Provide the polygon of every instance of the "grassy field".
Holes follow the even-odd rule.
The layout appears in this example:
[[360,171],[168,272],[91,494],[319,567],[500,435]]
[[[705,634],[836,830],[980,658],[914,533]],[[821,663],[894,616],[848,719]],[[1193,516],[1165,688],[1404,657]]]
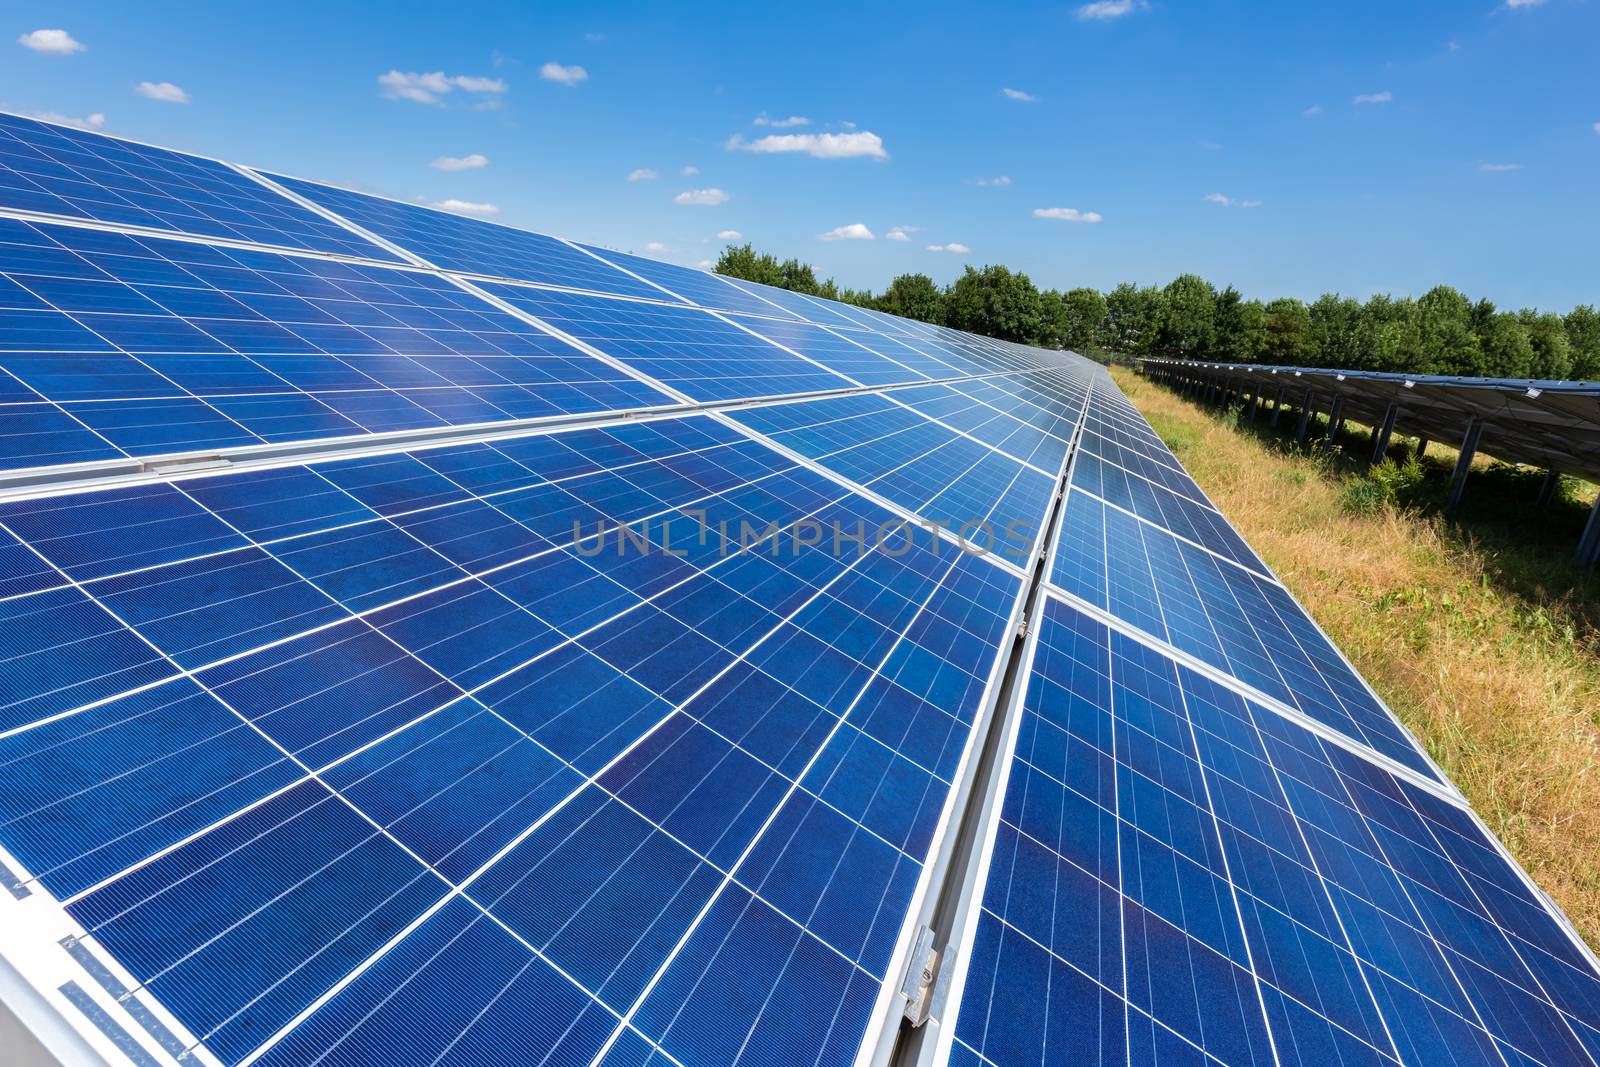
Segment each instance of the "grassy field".
[[1482,461],[1472,474],[1464,507],[1447,519],[1440,514],[1454,453],[1431,445],[1426,464],[1389,461],[1372,473],[1350,458],[1370,451],[1365,427],[1355,428],[1333,453],[1306,454],[1266,428],[1266,417],[1247,425],[1237,413],[1205,410],[1123,368],[1112,368],[1114,378],[1189,471],[1438,761],[1536,881],[1561,905],[1591,945],[1600,946],[1600,616],[1600,578],[1569,563],[1594,487],[1564,479],[1560,496],[1547,510],[1533,510],[1540,475]]

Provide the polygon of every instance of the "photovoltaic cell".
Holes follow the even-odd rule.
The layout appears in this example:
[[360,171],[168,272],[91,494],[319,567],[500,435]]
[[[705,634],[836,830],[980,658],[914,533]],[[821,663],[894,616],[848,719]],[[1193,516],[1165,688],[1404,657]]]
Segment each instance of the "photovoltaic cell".
[[[1593,969],[1470,815],[1052,599],[1046,606],[955,1033],[958,1063],[1018,1064],[1209,1062],[1243,1064],[1593,1062],[1597,1032],[1590,1028],[1600,987]],[[1037,1004],[1037,1012],[1006,1010],[1016,1003]]]
[[0,367],[10,388],[0,387],[0,410],[15,413],[0,423],[0,462],[12,467],[569,414],[668,404],[670,399],[611,366],[427,273],[0,219]]
[[636,370],[702,401],[779,396],[790,393],[847,389],[854,385],[849,379],[775,346],[764,339],[706,311],[674,305],[627,301],[507,285],[485,284],[486,291],[531,314],[552,327],[628,364]]
[[0,206],[102,222],[331,253],[390,262],[397,261],[395,255],[271,191],[223,163],[0,112]]
[[662,291],[605,264],[560,239],[408,203],[270,173],[269,179],[442,269],[626,295],[667,298]]
[[589,245],[582,245],[586,249],[610,263],[648,280],[677,297],[706,308],[751,313],[781,319],[796,318],[792,312],[749,291],[716,274]]

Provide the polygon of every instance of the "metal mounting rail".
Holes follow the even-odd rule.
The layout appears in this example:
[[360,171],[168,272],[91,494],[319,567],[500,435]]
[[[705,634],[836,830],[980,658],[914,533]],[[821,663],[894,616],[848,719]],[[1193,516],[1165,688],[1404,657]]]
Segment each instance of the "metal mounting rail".
[[900,1016],[860,1058],[874,1067],[922,1067],[933,1062],[941,1047],[949,1047],[943,1031],[952,990],[959,989],[966,972],[984,878],[1022,712],[1022,700],[1039,628],[1037,622],[1058,537],[1060,518],[1095,384],[1091,379],[1066,458],[1055,485],[1037,555],[1027,573],[1021,608],[993,703],[978,727],[983,731],[978,756],[969,773],[957,784],[957,818],[953,819],[931,860],[936,886],[924,903],[905,970],[899,978]]

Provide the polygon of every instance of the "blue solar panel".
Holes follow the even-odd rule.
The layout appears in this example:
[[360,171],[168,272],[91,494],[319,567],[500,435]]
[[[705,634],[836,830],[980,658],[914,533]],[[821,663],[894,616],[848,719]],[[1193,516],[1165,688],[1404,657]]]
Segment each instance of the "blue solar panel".
[[814,324],[735,316],[734,320],[747,329],[824,366],[860,385],[883,385],[925,380],[930,377],[955,377],[960,373],[947,367],[930,374],[913,364],[928,362],[914,358],[918,355],[898,346],[913,362],[901,361],[885,337],[834,331]]
[[52,214],[82,219],[395,262],[397,257],[339,224],[314,213],[269,190],[252,179],[219,162],[0,112],[0,207]]
[[849,379],[782,349],[706,311],[674,305],[618,300],[500,284],[485,284],[485,290],[559,330],[700,401],[777,396],[793,393],[847,389],[854,385]]
[[616,294],[668,299],[667,293],[602,262],[561,239],[424,207],[272,173],[270,179],[444,270],[552,284]]
[[0,369],[7,377],[0,409],[17,412],[0,426],[0,463],[12,467],[476,423],[668,404],[665,395],[431,274],[0,219]]
[[881,396],[858,396],[746,410],[732,415],[737,421],[928,520],[945,525],[979,547],[1004,553],[1018,565],[1024,562],[1041,533],[1040,524],[1054,486],[1051,475],[1022,464],[976,440],[963,436]]
[[[779,953],[767,980],[776,998],[801,996],[838,1022],[841,1050],[857,1045],[1021,587],[1016,579],[913,528],[878,544],[723,549],[697,541],[696,530],[816,519],[874,530],[893,516],[712,421],[700,418],[272,470],[0,505],[0,530],[29,538],[55,577],[51,586],[6,602],[10,655],[32,656],[32,687],[7,689],[0,757],[13,771],[0,840],[150,995],[226,1063],[251,1055],[356,968],[356,980],[269,1056],[364,1029],[344,1008],[397,965],[446,922],[458,933],[487,916],[530,980],[552,965],[584,1003],[640,1005],[629,1032],[670,1049],[708,1036],[676,1022],[682,998],[731,952]],[[631,522],[658,545],[681,544],[683,557],[594,551],[599,523]],[[769,1049],[781,1047],[792,1016],[753,1010],[723,1041],[754,1027]],[[835,854],[836,882],[798,880],[819,854]],[[787,947],[747,940],[774,922],[795,933]],[[379,967],[397,933],[420,922],[404,953]],[[813,962],[783,966],[792,949]]]
[[[352,263],[323,253],[390,258],[349,230],[231,167],[6,118],[0,121],[0,205],[110,222],[112,229],[0,219],[0,470],[0,702],[0,880],[26,919],[0,923],[0,953],[97,1052],[134,1063],[700,1065],[861,1062],[894,1041],[920,922],[938,927],[934,1051],[960,1064],[1594,1063],[1600,1047],[1600,985],[1593,959],[1471,814],[1421,750],[1100,370],[1070,357],[306,182],[274,180],[401,249],[406,263]],[[88,490],[58,464],[155,455],[162,465]],[[1061,513],[1042,591],[1023,577],[1055,506]],[[262,445],[221,474],[184,465],[233,444]],[[183,230],[185,241],[115,231],[130,224]]]
[[747,290],[716,274],[593,246],[583,245],[588,250],[621,268],[646,279],[680,298],[703,307],[744,312],[784,319],[796,318],[792,312]]
[[1600,1044],[1600,977],[1468,813],[1052,599],[1046,605],[955,1030],[956,1062],[993,1064],[1188,1063],[1591,1063]]

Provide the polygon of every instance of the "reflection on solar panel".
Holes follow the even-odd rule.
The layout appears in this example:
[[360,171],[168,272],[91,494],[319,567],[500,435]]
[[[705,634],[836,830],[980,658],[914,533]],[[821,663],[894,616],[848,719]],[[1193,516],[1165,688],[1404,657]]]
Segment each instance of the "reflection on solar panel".
[[0,999],[62,1062],[220,1065],[958,1063],[1591,1062],[1600,1042],[1600,992],[1592,957],[1411,739],[1099,371],[1085,361],[407,205],[24,120],[5,119],[0,188],[0,795]]

